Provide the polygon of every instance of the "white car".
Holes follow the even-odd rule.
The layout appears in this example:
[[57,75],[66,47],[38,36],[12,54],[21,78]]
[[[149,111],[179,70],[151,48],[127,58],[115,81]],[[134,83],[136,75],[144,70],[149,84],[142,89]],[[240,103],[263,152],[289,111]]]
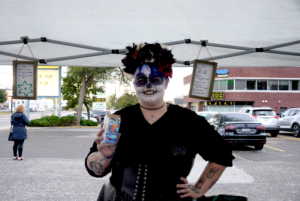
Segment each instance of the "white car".
[[281,122],[280,123],[280,130],[287,131],[292,131],[294,136],[296,137],[300,137],[300,108],[292,108],[287,110],[283,113],[282,114],[280,118]]
[[39,112],[44,112],[46,110],[44,108],[40,108],[36,110]]
[[[86,115],[82,114],[81,115],[81,119],[84,120],[88,120],[88,117]],[[90,117],[90,120],[96,122],[98,122],[96,118]]]
[[276,137],[279,134],[280,124],[281,121],[272,108],[268,107],[244,107],[238,112],[245,113],[246,113],[253,116],[254,117],[260,122],[264,125],[265,129],[266,132],[271,134],[272,137]]

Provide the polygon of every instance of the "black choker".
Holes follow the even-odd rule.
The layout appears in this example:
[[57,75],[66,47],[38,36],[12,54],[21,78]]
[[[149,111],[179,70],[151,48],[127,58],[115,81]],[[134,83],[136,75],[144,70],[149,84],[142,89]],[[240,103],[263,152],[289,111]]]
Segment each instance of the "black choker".
[[142,109],[151,110],[156,110],[160,109],[164,107],[165,103],[163,105],[157,108],[147,108],[143,106],[140,104],[140,107],[144,108]]

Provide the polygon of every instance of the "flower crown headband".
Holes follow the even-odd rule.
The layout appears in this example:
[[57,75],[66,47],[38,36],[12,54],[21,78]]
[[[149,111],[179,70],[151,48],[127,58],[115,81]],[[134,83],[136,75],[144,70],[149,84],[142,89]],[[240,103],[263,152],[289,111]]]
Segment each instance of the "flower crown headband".
[[125,67],[123,70],[127,73],[132,74],[134,74],[137,68],[138,67],[143,64],[147,63],[156,66],[162,74],[164,76],[172,78],[172,64],[176,62],[176,61],[173,57],[173,55],[170,50],[168,50],[164,47],[158,43],[152,44],[144,43],[142,43],[138,45],[135,44],[134,43],[132,47],[129,46],[125,48],[128,49],[128,53],[127,53],[125,58],[121,60]]

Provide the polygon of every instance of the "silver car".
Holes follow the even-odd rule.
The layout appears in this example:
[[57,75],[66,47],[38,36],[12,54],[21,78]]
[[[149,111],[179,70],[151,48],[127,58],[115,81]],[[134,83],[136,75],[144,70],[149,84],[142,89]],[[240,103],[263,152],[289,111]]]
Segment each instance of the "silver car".
[[292,108],[288,110],[287,110],[283,113],[282,114],[280,120],[281,120],[280,125],[280,130],[287,131],[292,131],[294,136],[296,137],[300,137],[300,108]]
[[247,108],[243,108],[238,112],[247,113],[251,115],[264,125],[266,133],[270,133],[272,137],[276,137],[278,135],[280,127],[280,123],[281,121],[279,117],[280,116],[277,116],[273,109],[269,107],[245,107]]

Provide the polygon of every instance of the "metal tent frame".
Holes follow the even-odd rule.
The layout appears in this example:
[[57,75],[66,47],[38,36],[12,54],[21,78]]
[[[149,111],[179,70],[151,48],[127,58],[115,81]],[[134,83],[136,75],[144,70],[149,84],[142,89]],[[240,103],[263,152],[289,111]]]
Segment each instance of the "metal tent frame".
[[[50,39],[43,37],[34,39],[30,39],[26,36],[27,37],[21,37],[21,40],[7,41],[0,42],[0,45],[26,44],[30,43],[39,42],[45,42],[54,44],[67,46],[91,50],[100,51],[96,53],[94,53],[77,55],[64,57],[50,58],[47,59],[43,58],[32,58],[27,56],[14,54],[8,52],[0,51],[0,54],[3,55],[16,58],[17,57],[21,59],[32,61],[37,60],[41,64],[45,64],[53,62],[83,58],[100,56],[112,54],[126,54],[128,49],[110,49],[90,46],[67,42]],[[255,53],[265,53],[286,55],[293,56],[300,56],[300,53],[296,52],[283,51],[273,50],[273,49],[300,44],[300,40],[289,42],[271,46],[257,48],[229,45],[215,43],[211,43],[206,40],[194,41],[187,39],[182,40],[164,43],[164,45],[168,46],[184,44],[193,44],[203,46],[208,46],[215,47],[232,49],[237,50],[243,50],[243,51],[212,57],[200,59],[205,61],[222,59],[232,57],[238,56]],[[176,63],[178,64],[182,64],[186,66],[190,66],[194,62],[193,60],[187,61],[177,60]]]

